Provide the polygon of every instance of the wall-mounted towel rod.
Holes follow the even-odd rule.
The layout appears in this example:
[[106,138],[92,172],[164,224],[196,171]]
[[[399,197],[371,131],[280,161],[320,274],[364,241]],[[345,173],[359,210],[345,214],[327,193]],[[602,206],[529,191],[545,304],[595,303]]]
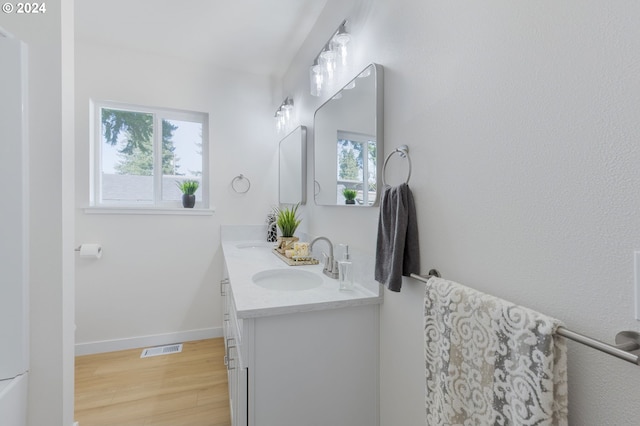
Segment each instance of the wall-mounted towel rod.
[[406,179],[406,183],[408,183],[411,176],[412,167],[411,166],[411,160],[408,154],[409,149],[407,145],[402,145],[392,151],[386,158],[383,164],[382,172],[381,176],[383,185],[386,185],[385,176],[386,167],[389,160],[393,154],[398,153],[402,158],[406,158],[408,162],[408,168],[409,166],[408,174]]
[[[623,331],[618,333],[615,338],[616,345],[611,345],[562,327],[558,327],[557,334],[572,340],[603,352],[634,364],[640,366],[640,356],[632,352],[636,352],[640,351],[640,333],[632,331]],[[436,270],[432,268],[426,276],[411,273],[411,277],[426,283],[432,276],[441,277],[440,273]]]

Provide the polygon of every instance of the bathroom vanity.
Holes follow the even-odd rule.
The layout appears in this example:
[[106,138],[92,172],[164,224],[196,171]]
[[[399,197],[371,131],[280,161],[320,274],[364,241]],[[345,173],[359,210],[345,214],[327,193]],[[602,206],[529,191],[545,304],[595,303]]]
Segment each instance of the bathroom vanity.
[[273,243],[242,240],[222,240],[227,276],[221,283],[224,308],[224,333],[233,426],[271,426],[330,425],[335,426],[370,426],[379,424],[378,411],[378,306],[382,301],[382,293],[376,285],[358,284],[349,292],[338,291],[338,281],[322,274],[322,265],[288,266],[272,253]]

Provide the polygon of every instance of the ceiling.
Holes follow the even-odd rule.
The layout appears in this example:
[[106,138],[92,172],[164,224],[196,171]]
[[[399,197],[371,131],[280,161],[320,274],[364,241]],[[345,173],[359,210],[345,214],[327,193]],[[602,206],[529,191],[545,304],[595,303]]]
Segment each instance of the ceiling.
[[209,63],[229,69],[249,71],[256,74],[282,76],[318,18],[328,0],[80,0],[75,2],[75,32],[77,40],[87,42],[160,54],[191,61]]

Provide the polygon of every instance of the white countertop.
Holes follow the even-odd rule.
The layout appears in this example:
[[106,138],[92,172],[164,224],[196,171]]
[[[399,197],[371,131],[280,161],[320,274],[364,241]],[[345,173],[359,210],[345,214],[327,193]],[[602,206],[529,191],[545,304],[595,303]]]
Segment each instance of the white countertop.
[[[322,265],[311,265],[289,266],[271,252],[275,244],[262,241],[234,240],[221,242],[238,318],[249,318],[298,312],[328,309],[369,304],[382,304],[382,291],[375,292],[357,283],[357,279],[352,291],[339,291],[338,286],[338,280],[329,278],[322,273]],[[294,268],[308,271],[318,274],[323,280],[322,285],[310,289],[295,291],[276,290],[263,288],[253,283],[252,276],[261,271],[278,268]]]

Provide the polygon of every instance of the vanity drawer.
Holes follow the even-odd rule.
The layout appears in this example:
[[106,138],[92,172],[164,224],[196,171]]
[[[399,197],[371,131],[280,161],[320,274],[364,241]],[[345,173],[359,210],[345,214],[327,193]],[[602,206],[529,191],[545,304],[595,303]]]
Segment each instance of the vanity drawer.
[[232,335],[236,340],[239,346],[242,340],[242,335],[243,319],[238,318],[237,315],[232,291],[229,285],[227,300],[228,304],[227,308],[229,321],[228,320],[229,334]]

